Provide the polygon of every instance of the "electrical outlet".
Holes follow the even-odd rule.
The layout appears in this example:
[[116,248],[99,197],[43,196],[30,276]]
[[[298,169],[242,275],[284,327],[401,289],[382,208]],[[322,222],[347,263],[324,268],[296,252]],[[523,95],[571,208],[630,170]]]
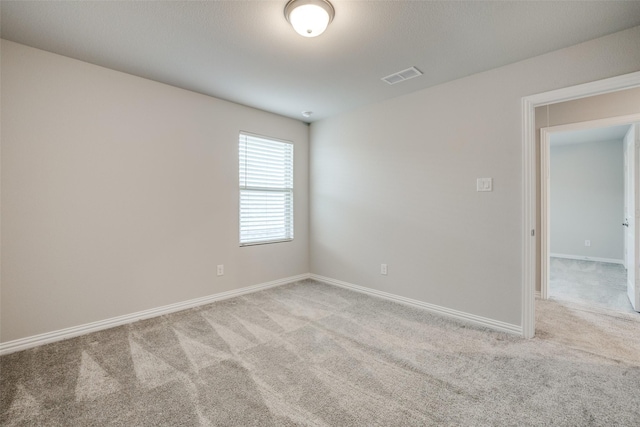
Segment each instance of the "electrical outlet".
[[380,273],[383,275],[387,275],[387,264],[381,264]]
[[221,276],[224,275],[224,265],[217,265],[217,276]]
[[480,192],[488,192],[492,191],[492,178],[477,178],[477,191]]
[[584,244],[586,247],[590,247],[591,245],[591,244],[590,240],[585,240]]

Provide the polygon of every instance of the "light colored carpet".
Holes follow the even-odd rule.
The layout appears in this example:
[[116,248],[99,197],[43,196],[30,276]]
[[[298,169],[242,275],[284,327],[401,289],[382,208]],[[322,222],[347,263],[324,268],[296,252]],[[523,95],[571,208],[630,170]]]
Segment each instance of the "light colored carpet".
[[627,274],[624,265],[591,261],[556,258],[552,257],[550,261],[549,296],[552,298],[606,308],[617,311],[631,313],[635,312],[627,296]]
[[530,341],[443,319],[426,312],[316,282],[305,281],[0,357],[2,425],[101,426],[282,426],[305,425],[315,426],[536,425],[637,425],[640,417],[640,322],[632,316],[613,317],[602,312],[546,301],[537,301],[538,336]]

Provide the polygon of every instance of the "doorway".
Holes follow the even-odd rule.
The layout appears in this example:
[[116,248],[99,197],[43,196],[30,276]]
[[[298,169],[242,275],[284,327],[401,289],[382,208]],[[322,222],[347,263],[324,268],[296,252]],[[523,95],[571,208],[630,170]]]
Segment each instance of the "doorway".
[[629,220],[638,185],[637,169],[632,162],[635,158],[635,115],[549,127],[541,129],[541,199],[541,228],[542,248],[541,295],[543,299],[551,298],[626,313],[635,312],[628,295],[635,295],[635,288],[628,294],[628,285],[635,286],[635,240],[635,215]]
[[522,98],[522,201],[522,295],[521,303],[522,325],[522,334],[524,338],[533,338],[535,334],[535,307],[536,287],[539,282],[540,264],[542,260],[540,254],[540,246],[541,242],[538,224],[541,218],[539,212],[540,202],[538,193],[541,174],[539,146],[537,142],[536,121],[535,111],[536,107],[597,96],[636,88],[640,88],[640,71],[629,74],[547,92],[528,96]]

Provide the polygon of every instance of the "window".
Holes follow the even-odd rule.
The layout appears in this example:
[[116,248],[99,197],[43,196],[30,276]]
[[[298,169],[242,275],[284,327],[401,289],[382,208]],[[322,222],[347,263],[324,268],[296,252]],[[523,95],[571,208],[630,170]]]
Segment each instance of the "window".
[[240,246],[287,241],[292,240],[294,232],[293,223],[293,143],[286,142],[241,132],[239,137],[240,221]]

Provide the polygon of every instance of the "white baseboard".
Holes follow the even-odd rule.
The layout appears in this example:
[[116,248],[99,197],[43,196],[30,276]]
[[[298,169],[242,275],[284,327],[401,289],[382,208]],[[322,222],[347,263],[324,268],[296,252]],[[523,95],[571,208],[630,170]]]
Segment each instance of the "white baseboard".
[[540,299],[541,299],[542,295],[541,297],[541,291],[537,291],[536,289],[535,294],[535,298]]
[[310,278],[310,274],[303,274],[282,279],[215,294],[138,312],[67,328],[6,342],[0,344],[0,355],[3,355],[54,342],[134,322],[171,313],[246,294]]
[[0,356],[34,347],[138,321],[171,313],[246,294],[310,278],[318,281],[385,299],[416,307],[453,318],[496,330],[523,335],[521,326],[511,324],[424,302],[364,287],[314,274],[303,274],[278,280],[250,286],[164,306],[103,320],[6,342],[0,344]]
[[596,257],[590,257],[577,255],[561,254],[551,253],[548,255],[552,258],[560,258],[567,259],[580,260],[600,262],[607,263],[620,264],[624,265],[624,259],[615,259]]
[[412,306],[427,310],[431,312],[439,314],[499,331],[523,335],[523,330],[521,326],[503,322],[436,305],[408,298],[385,292],[372,289],[349,283],[314,274],[310,274],[310,278],[318,281],[352,290],[358,292]]

